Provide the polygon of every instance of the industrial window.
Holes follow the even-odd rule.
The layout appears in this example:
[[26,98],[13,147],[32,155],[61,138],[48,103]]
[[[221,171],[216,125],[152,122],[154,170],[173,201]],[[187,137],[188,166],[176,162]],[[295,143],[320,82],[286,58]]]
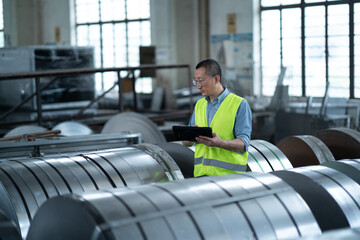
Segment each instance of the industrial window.
[[354,6],[354,20],[355,24],[354,29],[354,59],[355,70],[354,74],[355,96],[356,98],[360,98],[360,3],[356,3]]
[[4,47],[4,31],[3,16],[3,9],[2,0],[0,0],[0,47]]
[[[150,4],[149,0],[75,0],[76,27],[76,40],[78,46],[94,46],[95,54],[95,66],[99,68],[135,66],[139,66],[139,46],[149,46],[151,42],[150,15]],[[105,73],[96,75],[96,90],[101,91],[108,89],[114,82],[117,78],[116,73]],[[136,88],[137,92],[152,92],[152,83],[151,78],[139,78],[136,83]]]
[[284,83],[289,86],[289,94],[293,96],[324,96],[326,83],[329,82],[329,95],[333,97],[360,98],[360,42],[360,1],[356,0],[321,0],[261,0],[261,38],[262,94],[269,96],[273,94],[282,67],[286,67]]

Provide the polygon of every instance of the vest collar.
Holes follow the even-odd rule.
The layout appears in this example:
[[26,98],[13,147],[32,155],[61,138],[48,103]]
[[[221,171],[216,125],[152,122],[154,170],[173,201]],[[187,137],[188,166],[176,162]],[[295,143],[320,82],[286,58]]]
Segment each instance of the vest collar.
[[[220,103],[230,94],[229,90],[225,87],[224,86],[224,90],[215,100],[214,98],[213,104],[218,102]],[[204,98],[206,99],[208,103],[212,103],[210,101],[210,98],[208,97]]]

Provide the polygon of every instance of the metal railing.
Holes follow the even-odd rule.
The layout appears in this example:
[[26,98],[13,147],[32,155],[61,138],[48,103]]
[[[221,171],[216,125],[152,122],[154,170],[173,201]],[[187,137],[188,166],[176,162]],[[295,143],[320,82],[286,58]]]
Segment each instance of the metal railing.
[[[34,97],[36,97],[37,122],[39,126],[43,125],[42,107],[41,98],[41,91],[56,81],[62,76],[71,76],[85,74],[89,74],[111,72],[117,72],[117,82],[115,82],[113,86],[97,97],[91,100],[88,105],[79,110],[74,118],[81,116],[85,110],[98,101],[117,86],[119,90],[118,93],[119,97],[118,100],[119,112],[123,111],[122,92],[122,82],[125,78],[121,78],[120,72],[127,71],[128,75],[132,76],[132,83],[134,111],[137,111],[137,102],[135,86],[136,79],[135,70],[158,69],[186,68],[188,72],[188,79],[190,94],[190,110],[192,113],[193,103],[191,73],[190,65],[186,64],[175,64],[171,65],[143,65],[135,67],[107,68],[87,68],[75,69],[53,70],[38,71],[18,73],[0,74],[0,81],[22,79],[31,81],[31,80],[35,79],[35,92],[30,95],[17,104],[0,116],[0,122],[8,116],[16,111],[27,102]],[[39,79],[43,77],[56,77],[42,86],[41,87]]]

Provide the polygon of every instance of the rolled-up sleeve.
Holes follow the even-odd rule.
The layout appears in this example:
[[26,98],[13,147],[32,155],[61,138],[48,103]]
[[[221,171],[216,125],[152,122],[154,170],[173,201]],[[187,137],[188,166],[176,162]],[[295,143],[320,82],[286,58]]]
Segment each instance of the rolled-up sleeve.
[[248,151],[248,148],[250,144],[251,133],[252,129],[252,113],[249,105],[247,101],[243,100],[240,105],[237,112],[236,116],[234,129],[233,131],[234,137],[240,139],[244,142],[245,146],[245,151]]

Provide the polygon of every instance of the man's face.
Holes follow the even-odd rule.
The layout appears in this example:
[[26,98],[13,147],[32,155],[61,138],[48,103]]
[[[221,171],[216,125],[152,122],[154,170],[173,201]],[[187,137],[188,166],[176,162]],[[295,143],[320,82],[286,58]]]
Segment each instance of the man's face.
[[195,70],[195,74],[194,79],[197,83],[197,87],[200,91],[203,97],[204,96],[211,96],[215,90],[215,79],[207,74],[205,68],[202,67]]

